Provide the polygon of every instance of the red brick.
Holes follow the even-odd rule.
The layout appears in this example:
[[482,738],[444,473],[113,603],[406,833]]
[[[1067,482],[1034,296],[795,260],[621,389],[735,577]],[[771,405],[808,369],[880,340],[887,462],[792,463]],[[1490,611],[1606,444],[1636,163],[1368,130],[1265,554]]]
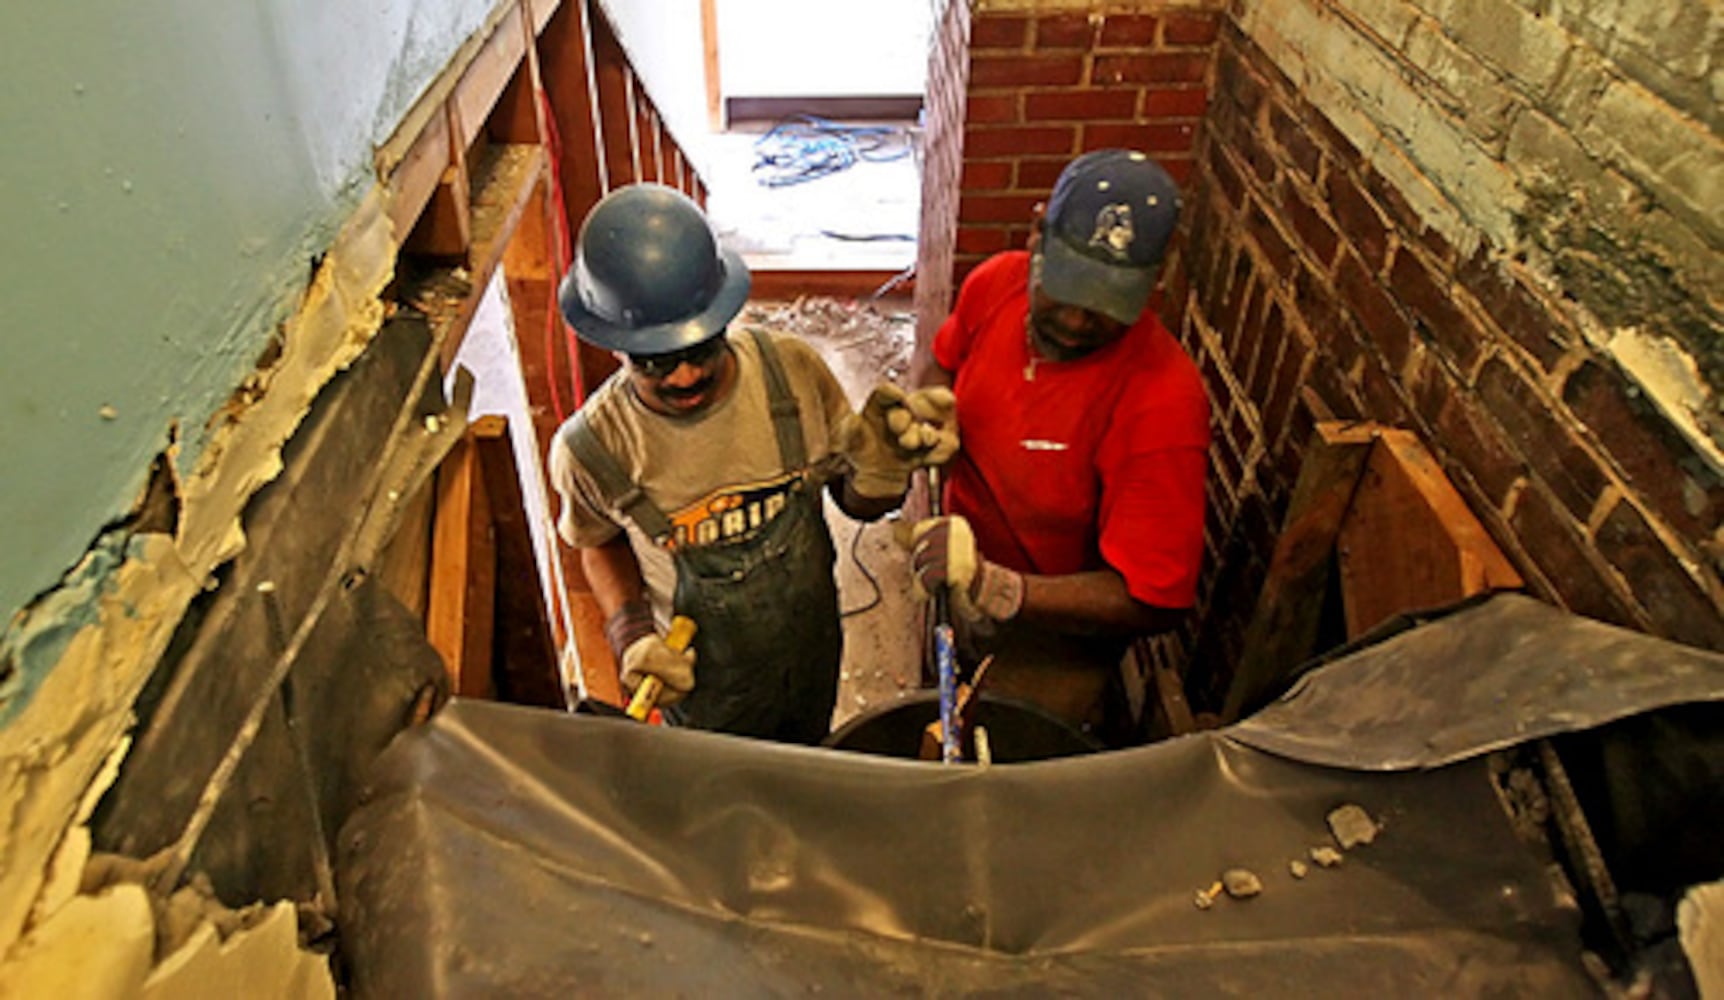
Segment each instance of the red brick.
[[1570,375],[1563,388],[1563,400],[1599,441],[1649,507],[1673,527],[1690,538],[1702,538],[1712,533],[1724,519],[1724,483],[1706,460],[1697,454],[1636,387],[1618,372],[1590,360]]
[[1323,269],[1327,269],[1335,259],[1339,239],[1332,225],[1306,199],[1303,192],[1293,184],[1287,184],[1284,190],[1282,208],[1291,227],[1314,259]]
[[1147,118],[1159,118],[1202,117],[1208,109],[1209,97],[1208,89],[1201,87],[1177,89],[1157,88],[1145,91],[1143,102],[1143,115]]
[[1311,353],[1311,346],[1298,330],[1289,333],[1278,361],[1274,366],[1274,377],[1260,410],[1264,426],[1271,429],[1282,427],[1288,420],[1297,389],[1305,380],[1304,366]]
[[1336,268],[1336,286],[1342,300],[1350,310],[1353,318],[1382,355],[1391,371],[1401,371],[1405,365],[1414,341],[1414,333],[1391,299],[1378,283],[1351,254],[1343,254]]
[[1411,312],[1423,333],[1444,347],[1462,370],[1470,370],[1480,355],[1484,339],[1476,322],[1455,305],[1449,280],[1435,274],[1413,254],[1403,249],[1396,257],[1391,267],[1389,280],[1396,296]]
[[1084,127],[1082,147],[1085,151],[1117,147],[1134,149],[1150,153],[1186,153],[1193,149],[1195,126],[1188,124],[1089,124]]
[[1173,13],[1166,17],[1162,35],[1164,43],[1170,45],[1208,45],[1216,40],[1219,27],[1218,15],[1210,13]]
[[1050,192],[1059,174],[1070,161],[1070,157],[1063,156],[1056,159],[1041,159],[1023,158],[1018,161],[1016,173],[1016,187],[1021,190],[1028,190]]
[[1004,56],[978,55],[972,59],[970,83],[971,88],[1033,86],[1074,85],[1082,81],[1084,61],[1082,56]]
[[1439,451],[1447,452],[1463,467],[1491,505],[1499,509],[1505,502],[1512,487],[1526,473],[1526,465],[1504,439],[1487,416],[1477,409],[1470,396],[1460,391],[1445,379],[1441,382],[1448,394],[1430,422],[1433,429],[1432,440]]
[[1242,204],[1245,196],[1244,183],[1228,155],[1222,151],[1216,151],[1208,158],[1207,165],[1217,186],[1223,194],[1228,205],[1236,211]]
[[1229,363],[1236,377],[1243,383],[1248,369],[1249,361],[1258,343],[1262,327],[1262,307],[1267,295],[1261,283],[1253,283],[1248,290],[1247,295],[1239,310],[1237,323],[1229,327],[1222,327],[1222,333]]
[[1299,171],[1312,184],[1317,181],[1321,160],[1321,151],[1306,133],[1301,123],[1281,108],[1272,106],[1269,115],[1269,124],[1277,142],[1286,154],[1289,163]]
[[1015,165],[1010,161],[967,161],[963,164],[960,184],[965,191],[983,191],[1006,190],[1011,188]]
[[1561,514],[1543,492],[1537,489],[1527,489],[1520,496],[1510,524],[1527,556],[1540,570],[1565,605],[1576,613],[1615,624],[1635,627],[1640,624],[1630,606],[1595,560],[1577,525]]
[[1039,126],[966,129],[963,152],[966,159],[973,158],[1035,154],[1071,154],[1077,130],[1071,127]]
[[1114,89],[1027,93],[1024,98],[1024,113],[1027,121],[1131,119],[1136,112],[1137,96],[1136,91]]
[[1371,419],[1420,432],[1422,431],[1397,381],[1374,360],[1369,360],[1363,365],[1360,381],[1360,393],[1366,403],[1366,411]]
[[974,254],[991,255],[1008,249],[1011,244],[1008,229],[997,227],[987,228],[976,226],[961,226],[956,234],[955,251],[961,254]]
[[1398,189],[1370,164],[1364,164],[1358,169],[1365,188],[1391,221],[1405,233],[1418,234],[1424,227],[1418,214]]
[[1216,92],[1226,95],[1239,109],[1246,120],[1250,120],[1267,99],[1267,89],[1264,80],[1228,53],[1219,58]]
[[1176,184],[1180,186],[1182,190],[1190,190],[1190,181],[1195,171],[1195,160],[1191,157],[1172,154],[1158,154],[1155,159],[1166,171]]
[[1026,223],[1031,217],[1034,205],[1038,200],[1035,196],[1015,195],[968,194],[960,197],[958,218],[961,224],[984,223]]
[[965,121],[969,124],[1015,124],[1021,121],[1019,113],[1019,97],[1015,95],[970,95],[966,101]]
[[1095,28],[1086,15],[1055,15],[1038,17],[1036,23],[1034,47],[1038,49],[1059,48],[1091,48],[1095,35]]
[[1556,405],[1500,359],[1491,359],[1480,373],[1477,393],[1486,410],[1535,472],[1576,519],[1586,521],[1607,480],[1595,461],[1577,442],[1576,429],[1566,424],[1552,408]]
[[1204,82],[1209,62],[1207,55],[1179,53],[1153,53],[1147,54],[1096,56],[1091,81],[1097,85],[1128,83]]
[[1486,249],[1481,248],[1456,275],[1463,286],[1477,301],[1495,326],[1531,355],[1549,372],[1577,339],[1572,330],[1538,294],[1529,288],[1510,271],[1509,266],[1494,260]]
[[1241,374],[1248,396],[1259,408],[1264,404],[1280,352],[1286,339],[1285,316],[1279,303],[1271,300],[1264,315],[1256,349],[1246,369],[1249,374]]
[[1386,259],[1388,244],[1388,229],[1385,220],[1351,175],[1344,171],[1330,170],[1326,179],[1325,192],[1330,208],[1336,219],[1342,235],[1357,250],[1369,269],[1375,272],[1382,267]]
[[1026,44],[1030,20],[1026,17],[1010,17],[985,14],[976,14],[972,18],[970,46],[972,51],[1006,48],[1022,48]]
[[[1339,363],[1332,353],[1320,350],[1310,368],[1307,378],[1307,386],[1328,409],[1332,419],[1349,420],[1363,419],[1365,414],[1352,387],[1345,382]],[[1329,330],[1326,334],[1331,344],[1336,342],[1336,332]]]
[[1294,253],[1291,245],[1263,209],[1253,200],[1247,219],[1247,230],[1276,273],[1284,279],[1294,273]]
[[1152,15],[1111,14],[1106,17],[1098,44],[1103,47],[1149,46],[1155,42],[1159,18]]
[[1640,512],[1627,502],[1620,500],[1597,532],[1597,549],[1622,574],[1658,634],[1682,643],[1724,651],[1724,617],[1659,538]]

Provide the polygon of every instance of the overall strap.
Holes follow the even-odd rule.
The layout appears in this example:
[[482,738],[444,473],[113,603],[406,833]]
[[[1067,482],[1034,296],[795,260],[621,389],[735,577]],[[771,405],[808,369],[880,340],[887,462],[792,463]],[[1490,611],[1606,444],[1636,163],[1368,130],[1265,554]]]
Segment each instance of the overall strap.
[[577,411],[566,428],[567,438],[577,459],[592,477],[606,503],[624,512],[648,538],[662,544],[671,537],[672,527],[667,517],[624,472],[614,457],[603,445],[589,426],[585,412]]
[[756,328],[749,331],[758,348],[767,382],[768,400],[781,458],[787,471],[800,471],[808,462],[797,402],[792,392],[779,356],[768,335]]

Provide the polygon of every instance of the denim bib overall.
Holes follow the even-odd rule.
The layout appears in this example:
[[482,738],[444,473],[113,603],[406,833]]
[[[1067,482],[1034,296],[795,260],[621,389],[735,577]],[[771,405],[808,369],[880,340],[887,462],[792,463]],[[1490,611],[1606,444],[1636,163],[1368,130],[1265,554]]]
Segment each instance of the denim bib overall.
[[[786,471],[804,471],[790,487],[783,510],[752,533],[738,539],[698,546],[682,545],[670,551],[677,575],[672,608],[697,622],[695,686],[688,698],[662,711],[670,724],[812,745],[827,735],[836,698],[843,642],[834,572],[835,552],[823,512],[818,483],[807,473],[807,457],[798,407],[771,339],[757,331],[748,331],[758,345],[780,457]],[[628,515],[647,537],[662,545],[672,537],[670,519],[631,481],[577,413],[568,441],[609,504]]]

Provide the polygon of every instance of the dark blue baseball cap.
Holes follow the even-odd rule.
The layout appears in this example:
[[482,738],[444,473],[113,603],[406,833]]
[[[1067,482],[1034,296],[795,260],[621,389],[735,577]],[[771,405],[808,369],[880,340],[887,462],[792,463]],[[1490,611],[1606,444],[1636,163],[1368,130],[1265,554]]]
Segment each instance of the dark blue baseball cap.
[[1123,149],[1104,149],[1085,154],[1068,164],[1057,180],[1046,208],[1039,273],[1042,291],[1055,301],[1095,311],[1129,325],[1139,318],[1154,287],[1165,251],[1177,223],[1180,209],[1177,185],[1164,169],[1141,152]]

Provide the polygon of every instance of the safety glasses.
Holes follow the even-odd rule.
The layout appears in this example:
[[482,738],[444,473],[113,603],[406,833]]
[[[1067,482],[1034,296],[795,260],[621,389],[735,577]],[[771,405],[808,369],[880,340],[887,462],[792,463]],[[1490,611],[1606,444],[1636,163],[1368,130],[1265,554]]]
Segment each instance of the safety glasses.
[[687,363],[696,367],[706,367],[725,349],[726,339],[721,333],[708,339],[677,351],[650,355],[628,355],[630,365],[641,374],[653,378],[661,378],[674,372],[680,365]]

